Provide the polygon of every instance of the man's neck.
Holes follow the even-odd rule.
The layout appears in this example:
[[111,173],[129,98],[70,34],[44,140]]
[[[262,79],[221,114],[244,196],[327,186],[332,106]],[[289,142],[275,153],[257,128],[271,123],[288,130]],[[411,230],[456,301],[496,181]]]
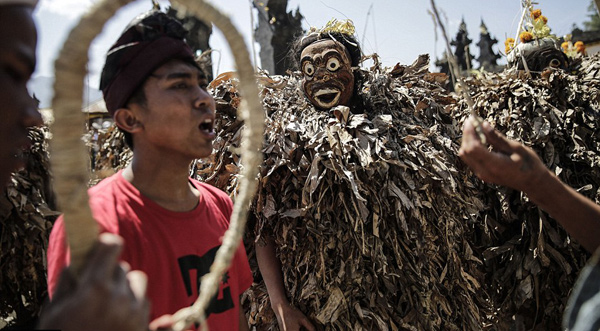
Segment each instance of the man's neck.
[[134,151],[134,156],[131,164],[122,173],[123,177],[141,192],[145,196],[149,198],[164,208],[174,211],[182,212],[194,209],[198,205],[199,191],[189,182],[189,163],[181,162],[174,162],[172,159],[166,158],[156,162],[142,161],[136,157]]

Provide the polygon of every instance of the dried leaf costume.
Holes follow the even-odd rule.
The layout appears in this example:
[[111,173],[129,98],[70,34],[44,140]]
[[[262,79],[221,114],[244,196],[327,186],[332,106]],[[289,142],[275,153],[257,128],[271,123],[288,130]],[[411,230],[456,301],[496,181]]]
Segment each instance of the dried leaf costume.
[[47,295],[46,280],[46,252],[48,244],[48,238],[53,222],[59,214],[55,208],[54,195],[50,187],[48,149],[46,136],[48,132],[47,127],[31,129],[29,134],[32,144],[31,149],[27,152],[27,163],[26,168],[14,173],[5,191],[0,197],[0,262],[2,269],[0,276],[0,319],[9,320],[9,326],[24,327],[32,327],[37,319]]
[[[362,82],[357,93],[363,113],[339,105],[328,111],[316,109],[304,96],[299,74],[283,77],[261,77],[263,103],[267,117],[263,163],[260,170],[259,187],[253,206],[254,221],[249,229],[251,240],[269,236],[275,240],[289,300],[321,329],[332,330],[363,329],[368,330],[481,329],[490,307],[482,288],[482,261],[475,256],[467,237],[472,235],[473,223],[483,205],[458,167],[457,148],[458,128],[448,111],[455,100],[434,82],[440,77],[428,72],[428,56],[422,56],[413,65],[384,70],[377,65],[371,70],[360,71]],[[212,83],[217,105],[218,138],[214,142],[215,153],[211,157],[196,164],[196,174],[203,180],[235,195],[238,169],[244,165],[235,152],[243,125],[236,119],[235,110],[239,103],[234,80],[225,77]],[[257,284],[245,295],[251,322],[261,330],[276,329],[277,322],[270,306],[266,290],[257,273]]]
[[[575,73],[552,69],[547,70],[548,75],[530,79],[513,70],[507,70],[499,74],[485,73],[467,80],[475,101],[475,107],[480,116],[510,138],[533,148],[549,169],[556,173],[561,180],[595,202],[600,202],[600,175],[598,168],[600,153],[598,146],[600,132],[598,128],[600,104],[599,94],[600,82],[600,57],[596,55],[582,60],[579,71]],[[486,291],[496,303],[499,320],[498,329],[517,328],[548,330],[559,329],[567,298],[588,255],[555,220],[536,206],[520,192],[487,184],[483,189],[486,218],[480,223],[482,236],[476,246],[483,248],[483,259],[487,267]],[[461,100],[454,113],[461,124],[469,114],[459,109],[467,109]]]

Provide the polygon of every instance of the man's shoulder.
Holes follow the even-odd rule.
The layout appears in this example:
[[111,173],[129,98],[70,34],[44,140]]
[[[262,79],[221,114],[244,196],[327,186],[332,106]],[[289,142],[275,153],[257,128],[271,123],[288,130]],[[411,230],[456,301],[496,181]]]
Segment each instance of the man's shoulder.
[[206,199],[212,200],[219,204],[219,207],[226,208],[232,208],[232,202],[229,196],[223,191],[211,185],[197,181],[198,180],[191,179],[196,187]]
[[113,175],[104,179],[94,186],[88,189],[88,193],[89,199],[91,205],[101,204],[105,204],[111,201],[115,202],[114,201],[117,195],[119,190],[118,185],[118,180],[121,173],[117,173]]
[[118,212],[116,207],[119,195],[117,184],[120,173],[117,173],[103,180],[88,190],[89,204],[93,217],[100,225],[103,232],[119,233],[118,223],[119,217],[117,217]]
[[116,173],[102,180],[98,183],[92,187],[88,189],[88,193],[90,197],[96,196],[99,195],[107,194],[113,191],[117,180],[120,175],[120,173]]

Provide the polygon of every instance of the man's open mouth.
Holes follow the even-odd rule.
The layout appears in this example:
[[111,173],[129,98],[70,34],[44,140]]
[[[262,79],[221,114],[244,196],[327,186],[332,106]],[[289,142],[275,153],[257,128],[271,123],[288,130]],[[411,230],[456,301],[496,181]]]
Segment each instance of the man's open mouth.
[[329,88],[321,89],[317,91],[314,95],[319,105],[324,108],[330,108],[334,106],[338,103],[341,93],[340,89]]
[[206,119],[199,125],[199,129],[203,132],[207,134],[212,134],[214,131],[214,121],[211,119]]

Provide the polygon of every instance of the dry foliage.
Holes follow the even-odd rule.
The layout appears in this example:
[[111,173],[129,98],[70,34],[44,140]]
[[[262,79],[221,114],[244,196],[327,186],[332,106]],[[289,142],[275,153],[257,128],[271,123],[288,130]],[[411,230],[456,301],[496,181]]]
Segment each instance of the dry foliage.
[[[441,77],[428,73],[428,58],[423,56],[410,66],[398,66],[391,71],[383,71],[378,67],[362,72],[364,81],[359,94],[365,113],[351,114],[347,108],[338,107],[329,112],[317,111],[303,96],[297,76],[260,79],[267,118],[263,162],[259,178],[259,189],[253,206],[255,221],[249,230],[259,238],[272,235],[277,245],[277,254],[283,265],[284,282],[291,302],[310,317],[321,329],[412,330],[435,329],[456,330],[480,328],[491,316],[490,301],[481,289],[484,278],[482,261],[475,256],[469,240],[482,205],[466,176],[457,157],[457,125],[449,114],[455,100],[434,82]],[[234,194],[240,162],[235,152],[243,126],[235,118],[235,108],[239,101],[233,81],[224,81],[214,89],[218,102],[219,134],[214,146],[216,152],[208,162],[199,161],[197,174],[203,179]],[[260,329],[277,328],[263,283],[259,281],[247,295],[251,322]]]
[[96,184],[101,180],[110,176],[116,172],[128,166],[132,159],[133,155],[131,149],[127,146],[123,132],[114,124],[106,129],[94,129],[84,136],[84,138],[90,151],[90,156],[93,161],[92,164],[93,169],[90,183],[90,187]]
[[[250,223],[248,253],[252,257],[253,241],[269,235],[275,239],[290,300],[317,324],[318,329],[336,330],[357,329],[376,330],[559,329],[564,306],[579,271],[588,256],[557,223],[519,192],[486,184],[474,178],[457,157],[462,122],[469,115],[465,102],[439,87],[448,77],[428,72],[428,59],[422,56],[412,65],[383,70],[377,65],[362,72],[363,80],[354,114],[341,106],[329,112],[316,111],[305,99],[296,76],[258,78],[267,119],[259,188],[253,207],[253,219]],[[595,201],[600,202],[600,178],[598,170],[598,125],[600,66],[597,56],[582,61],[578,73],[550,72],[532,79],[511,70],[499,74],[483,73],[468,79],[477,112],[503,133],[534,148],[546,163],[561,179]],[[224,79],[214,83],[213,93],[217,102],[217,134],[214,154],[193,164],[195,176],[230,193],[234,199],[242,163],[237,153],[243,124],[235,116],[240,101],[234,79]],[[255,284],[243,298],[252,323],[261,330],[278,329],[267,295],[254,261]],[[99,161],[107,168],[125,166],[117,160],[127,159],[122,148],[122,139],[114,130],[101,149],[101,158],[110,158],[110,162]]]
[[2,268],[0,275],[0,319],[9,319],[14,326],[32,326],[32,322],[36,320],[39,315],[41,307],[47,297],[46,274],[46,252],[48,244],[48,238],[52,225],[58,214],[55,210],[53,193],[50,188],[50,181],[49,164],[46,138],[47,128],[37,128],[31,130],[29,135],[33,145],[31,149],[27,154],[27,164],[25,169],[14,173],[7,188],[0,196],[0,264]]
[[[547,72],[533,79],[521,78],[526,76],[510,70],[497,74],[486,73],[468,80],[479,115],[509,137],[532,147],[550,169],[569,185],[598,203],[600,199],[599,145],[600,141],[599,118],[600,57],[598,55],[584,60],[576,74],[569,74],[563,71]],[[496,303],[500,320],[517,328],[542,330],[559,329],[567,298],[579,273],[588,256],[548,214],[540,210],[519,192],[492,186],[483,186],[486,208],[485,217],[480,224],[481,236],[476,245],[481,252],[487,268],[486,290]],[[461,102],[455,111],[455,116],[461,123],[468,115],[465,104]],[[508,329],[507,325],[499,324],[498,329]]]

